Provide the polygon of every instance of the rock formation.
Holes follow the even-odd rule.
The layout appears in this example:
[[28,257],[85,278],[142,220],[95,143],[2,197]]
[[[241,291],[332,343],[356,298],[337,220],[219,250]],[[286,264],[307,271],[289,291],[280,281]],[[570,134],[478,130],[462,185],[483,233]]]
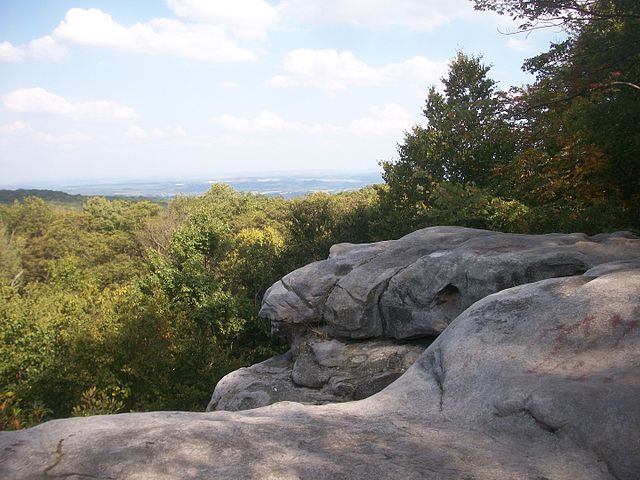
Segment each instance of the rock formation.
[[[205,413],[161,412],[56,420],[28,430],[0,433],[0,479],[88,478],[117,479],[239,478],[248,479],[356,479],[360,478],[463,479],[636,480],[640,469],[640,267],[632,262],[618,262],[589,269],[585,274],[533,282],[488,295],[460,314],[399,379],[377,394],[360,401],[317,406],[286,402],[243,412],[220,411]],[[585,268],[590,258],[586,251],[599,250],[605,243],[585,241]],[[320,346],[320,358],[334,358],[333,343]]]
[[258,364],[235,371],[223,378],[217,385],[207,410],[243,410],[267,405],[280,401],[292,401],[317,404],[363,399],[381,390],[398,378],[412,365],[430,342],[397,343],[389,340],[377,340],[365,342],[347,343],[334,339],[328,340],[306,335],[296,349],[296,356],[291,351]]
[[582,274],[596,265],[614,261],[632,267],[640,256],[640,240],[625,232],[591,237],[580,234],[518,235],[456,227],[434,227],[417,231],[398,240],[362,245],[340,244],[333,247],[327,260],[313,263],[290,273],[270,288],[264,297],[261,314],[272,321],[273,330],[287,337],[292,347],[287,354],[229,374],[216,387],[207,410],[239,410],[258,407],[285,400],[316,404],[362,399],[382,389],[399,377],[426,347],[465,309],[488,295],[511,287],[548,278]]

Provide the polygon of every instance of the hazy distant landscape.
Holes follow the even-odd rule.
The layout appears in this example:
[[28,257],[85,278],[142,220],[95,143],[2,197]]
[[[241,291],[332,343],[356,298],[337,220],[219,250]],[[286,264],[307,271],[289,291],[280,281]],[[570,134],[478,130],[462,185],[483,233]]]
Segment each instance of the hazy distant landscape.
[[304,173],[273,173],[261,175],[243,175],[214,177],[162,179],[130,179],[97,181],[93,180],[66,182],[48,182],[44,184],[29,184],[17,186],[8,185],[5,189],[28,188],[36,188],[61,191],[71,195],[122,197],[170,198],[180,194],[190,196],[204,194],[213,184],[220,183],[230,184],[237,191],[288,198],[292,198],[315,192],[335,193],[357,190],[366,186],[383,182],[380,172],[359,172],[355,173],[343,172],[306,172]]

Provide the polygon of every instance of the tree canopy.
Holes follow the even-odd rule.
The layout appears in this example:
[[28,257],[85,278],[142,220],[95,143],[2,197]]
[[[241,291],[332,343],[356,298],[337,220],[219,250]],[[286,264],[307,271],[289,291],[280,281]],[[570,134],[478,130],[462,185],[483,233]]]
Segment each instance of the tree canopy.
[[[424,113],[427,125],[414,127],[398,147],[398,159],[382,163],[387,188],[382,194],[391,217],[408,217],[412,227],[428,225],[441,218],[442,194],[457,189],[458,196],[479,202],[472,210],[482,214],[458,219],[469,224],[495,228],[500,224],[490,223],[492,205],[510,205],[520,219],[510,227],[526,231],[579,230],[590,232],[620,228],[640,228],[640,27],[640,3],[627,0],[561,0],[557,1],[475,0],[476,8],[510,15],[520,22],[522,31],[560,24],[567,30],[567,40],[551,45],[548,51],[526,61],[523,68],[535,75],[536,81],[530,85],[499,91],[489,76],[489,67],[482,64],[480,59],[459,53],[451,63],[441,91],[434,87],[429,90]],[[469,203],[462,206],[457,212],[469,211]]]

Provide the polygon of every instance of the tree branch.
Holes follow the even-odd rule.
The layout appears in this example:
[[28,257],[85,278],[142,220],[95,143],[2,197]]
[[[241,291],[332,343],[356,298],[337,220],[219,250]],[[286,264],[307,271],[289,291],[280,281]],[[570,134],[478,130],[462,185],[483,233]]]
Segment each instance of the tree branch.
[[612,82],[611,82],[607,85],[603,85],[603,87],[605,87],[611,85],[611,86],[618,85],[627,86],[636,89],[640,91],[640,86],[630,82],[616,81]]
[[17,287],[19,282],[20,277],[23,275],[24,271],[25,270],[21,270],[13,279],[11,282],[10,286],[13,288]]

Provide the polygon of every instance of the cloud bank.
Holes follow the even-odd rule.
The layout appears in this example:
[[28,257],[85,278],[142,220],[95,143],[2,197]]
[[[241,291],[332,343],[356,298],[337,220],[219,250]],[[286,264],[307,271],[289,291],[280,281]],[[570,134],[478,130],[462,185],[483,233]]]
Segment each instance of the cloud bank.
[[114,121],[131,120],[137,117],[136,113],[132,108],[120,105],[116,102],[104,100],[97,100],[85,102],[72,101],[39,87],[21,88],[0,96],[0,102],[6,111],[17,113],[43,113],[57,115],[77,120],[92,121]]

